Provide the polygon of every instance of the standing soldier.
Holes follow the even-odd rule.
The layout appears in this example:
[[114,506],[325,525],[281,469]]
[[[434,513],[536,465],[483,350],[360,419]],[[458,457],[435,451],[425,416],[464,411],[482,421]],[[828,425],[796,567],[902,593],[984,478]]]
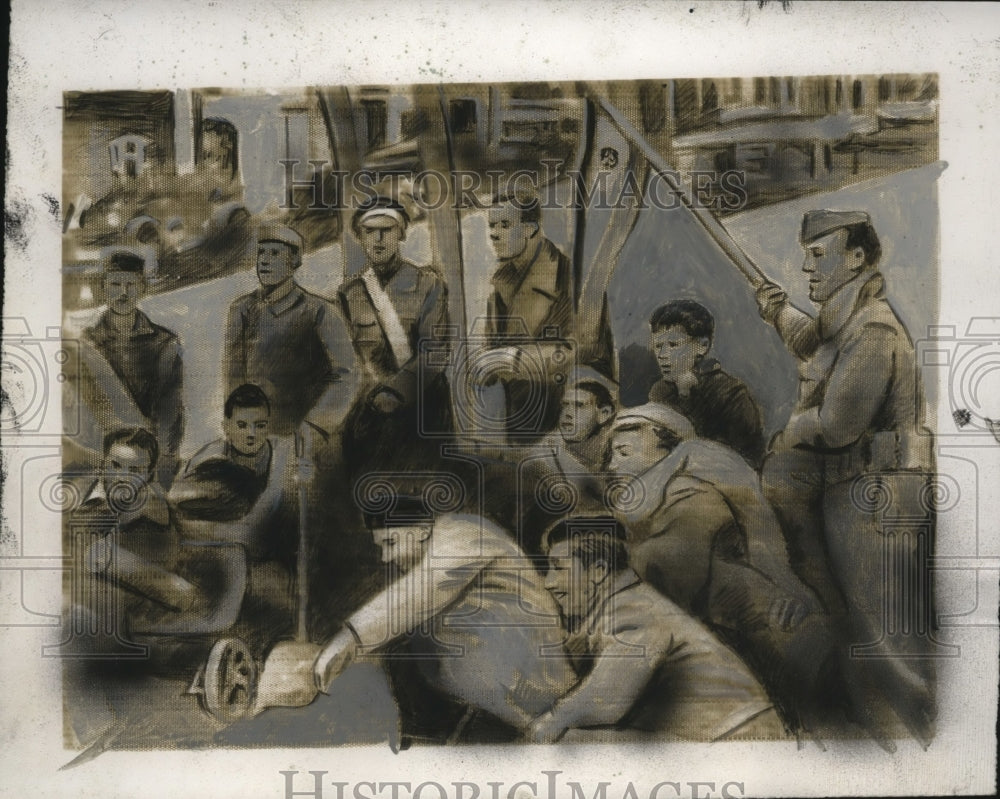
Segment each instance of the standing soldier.
[[133,425],[145,426],[154,433],[160,454],[157,476],[162,485],[169,486],[179,463],[177,455],[184,429],[184,412],[182,400],[182,365],[181,346],[175,333],[152,322],[137,306],[146,289],[143,257],[127,249],[116,249],[103,259],[103,287],[107,308],[95,325],[84,331],[84,346],[80,350],[94,381],[94,387],[109,403],[111,419],[101,421],[107,433],[116,424],[114,420],[129,419]]
[[[362,389],[346,430],[345,454],[352,459],[364,452],[365,463],[399,462],[401,447],[420,446],[420,440],[436,446],[437,440],[424,434],[450,430],[450,403],[441,348],[421,350],[421,342],[441,336],[449,323],[447,286],[434,267],[419,267],[399,256],[410,218],[402,206],[390,198],[380,197],[358,209],[352,220],[352,229],[367,256],[364,270],[340,286],[339,300],[364,371]],[[434,454],[429,452],[416,460],[427,467]]]
[[271,400],[270,430],[277,435],[301,434],[309,453],[337,431],[356,394],[357,372],[347,326],[337,309],[323,299],[300,288],[292,277],[302,262],[303,240],[292,228],[269,224],[259,229],[256,268],[260,285],[258,289],[235,300],[230,308],[226,333],[225,370],[228,382],[227,395],[238,386],[249,383],[260,385]]
[[[919,656],[926,653],[927,638],[919,639],[930,617],[926,560],[919,559],[931,544],[930,534],[896,542],[899,563],[888,563],[888,540],[874,513],[864,507],[858,487],[863,479],[882,479],[892,501],[906,503],[917,496],[933,468],[929,437],[921,436],[924,400],[916,369],[914,348],[906,329],[884,296],[884,278],[877,269],[882,248],[867,212],[817,210],[804,214],[800,239],[806,254],[802,269],[809,278],[809,297],[820,309],[815,317],[794,308],[781,288],[766,282],[756,293],[763,318],[773,325],[799,362],[799,393],[791,418],[774,442],[763,467],[764,488],[784,527],[795,568],[832,611],[846,614],[846,643],[857,646],[878,644],[872,658],[852,660],[868,665],[863,676],[876,675],[893,706],[919,738],[927,740],[934,711],[929,672]],[[920,617],[911,635],[887,637],[885,612],[889,607],[911,607]],[[917,571],[905,584],[916,596],[890,596],[885,576],[897,568]]]

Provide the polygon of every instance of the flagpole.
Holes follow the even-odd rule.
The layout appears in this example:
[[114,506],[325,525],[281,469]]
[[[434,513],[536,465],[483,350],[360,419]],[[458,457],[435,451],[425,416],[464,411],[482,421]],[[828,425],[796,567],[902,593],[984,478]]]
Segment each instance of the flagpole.
[[621,134],[638,146],[652,167],[691,212],[714,241],[745,277],[754,289],[760,288],[768,279],[752,260],[740,247],[719,220],[706,208],[693,201],[684,188],[677,180],[677,173],[671,170],[663,158],[645,139],[642,135],[622,114],[614,105],[602,97],[599,102]]

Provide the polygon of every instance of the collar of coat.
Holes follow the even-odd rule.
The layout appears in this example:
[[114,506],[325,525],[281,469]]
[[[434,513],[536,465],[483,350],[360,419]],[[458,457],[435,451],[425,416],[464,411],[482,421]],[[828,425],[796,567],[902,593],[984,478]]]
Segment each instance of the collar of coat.
[[605,608],[614,596],[640,583],[640,579],[638,575],[630,566],[610,576],[610,585],[606,588],[601,587],[601,594],[589,612],[584,627],[588,635],[599,632],[604,625],[601,622]]
[[[393,261],[392,267],[394,271],[384,285],[386,289],[391,285],[394,290],[402,292],[413,292],[417,290],[419,278],[419,267],[401,258],[397,254]],[[375,276],[379,279],[379,270],[369,262],[365,268],[372,271]],[[361,281],[360,273],[354,280]]]
[[271,312],[275,316],[280,316],[299,303],[304,298],[304,291],[293,281],[289,290],[278,298],[274,300],[269,299],[261,286],[254,292],[256,300]]
[[[119,525],[127,525],[144,518],[160,526],[166,526],[170,523],[169,507],[165,498],[159,488],[153,483],[145,483],[145,499],[135,508],[116,512],[117,520]],[[88,492],[84,504],[94,501],[99,501],[115,512],[111,505],[101,480],[97,479]]]
[[[627,478],[630,486],[620,494],[621,511],[628,522],[633,524],[644,520],[650,516],[661,506],[665,487],[674,474],[683,468],[687,461],[690,442],[682,442],[664,458],[654,464],[640,475]],[[636,496],[635,502],[627,502],[630,496]]]
[[[681,442],[666,456],[633,480],[638,482],[639,488],[632,487],[623,494],[618,494],[622,514],[629,523],[638,523],[647,519],[664,504],[667,485],[675,475],[691,465],[697,473],[691,474],[695,479],[706,481],[715,486],[741,487],[754,491],[752,471],[743,459],[728,447],[707,439],[693,438]],[[636,496],[634,502],[627,502],[630,495]]]
[[541,441],[540,446],[548,449],[551,456],[565,476],[575,476],[582,475],[591,476],[596,478],[605,467],[609,459],[611,451],[611,422],[594,435],[602,437],[602,441],[596,445],[600,452],[601,459],[599,463],[586,463],[563,439],[560,433],[551,433]]
[[558,292],[558,279],[559,251],[547,238],[541,237],[534,249],[529,245],[521,255],[502,264],[497,270],[492,280],[495,289],[508,308],[516,294],[529,291],[536,291],[552,299],[556,299]]
[[827,341],[837,335],[847,323],[859,305],[874,297],[880,297],[884,289],[884,278],[878,271],[865,277],[863,274],[850,281],[835,292],[821,307],[818,318],[818,330],[821,340]]
[[[93,337],[98,343],[118,338],[118,331],[112,324],[110,320],[113,312],[109,309],[104,312],[93,329]],[[157,330],[148,317],[141,311],[136,309],[132,327],[128,334],[130,339],[152,336],[156,336]]]

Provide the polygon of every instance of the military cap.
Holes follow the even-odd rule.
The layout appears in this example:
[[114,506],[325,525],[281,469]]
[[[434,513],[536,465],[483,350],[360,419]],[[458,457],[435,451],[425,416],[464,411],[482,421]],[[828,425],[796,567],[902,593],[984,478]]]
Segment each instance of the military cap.
[[639,423],[650,423],[658,427],[666,429],[674,433],[683,439],[693,438],[696,434],[692,423],[682,414],[666,405],[659,403],[649,403],[639,406],[625,409],[618,415],[612,431]]
[[357,233],[360,225],[367,220],[381,217],[393,219],[404,231],[410,220],[409,214],[401,204],[390,197],[378,196],[363,203],[355,212],[352,217],[352,229]]
[[113,272],[127,272],[143,274],[145,270],[145,257],[140,253],[125,247],[112,247],[103,252],[101,258],[101,268],[104,273]]
[[849,227],[860,224],[871,225],[870,214],[860,211],[811,210],[803,215],[800,241],[805,244],[842,228]]
[[586,366],[581,366],[573,370],[570,374],[566,384],[567,389],[571,389],[582,383],[595,383],[602,386],[609,392],[617,405],[619,393],[619,384],[592,367]]
[[294,248],[301,253],[303,250],[303,240],[300,234],[291,228],[287,226],[275,223],[266,223],[259,226],[257,230],[257,242],[277,242],[282,243]]

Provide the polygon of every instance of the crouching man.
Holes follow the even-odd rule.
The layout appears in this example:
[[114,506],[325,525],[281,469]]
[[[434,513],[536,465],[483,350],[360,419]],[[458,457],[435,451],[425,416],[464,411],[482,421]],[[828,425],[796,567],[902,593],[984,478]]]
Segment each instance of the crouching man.
[[[423,492],[398,497],[390,511],[366,515],[366,523],[382,553],[383,564],[399,574],[387,587],[349,618],[343,628],[322,648],[314,664],[316,689],[328,693],[333,680],[354,660],[375,655],[390,661],[403,658],[415,666],[402,686],[395,677],[397,696],[422,694],[422,684],[465,709],[445,741],[513,740],[575,683],[575,676],[562,650],[563,633],[555,601],[544,587],[542,578],[507,532],[477,515],[435,514],[424,505]],[[401,706],[404,729],[412,716]],[[429,713],[446,713],[443,705],[429,707]]]
[[685,610],[701,619],[751,663],[791,724],[807,724],[831,693],[827,683],[836,665],[828,621],[817,600],[791,570],[780,528],[762,493],[758,476],[743,458],[726,446],[696,437],[692,423],[671,408],[653,403],[623,411],[615,422],[610,468],[629,490],[617,494],[625,499],[617,510],[628,524],[631,561],[639,575]]
[[629,566],[624,525],[609,516],[569,517],[558,523],[546,534],[549,562],[546,586],[561,605],[570,633],[565,646],[580,675],[579,681],[545,713],[534,720],[528,736],[536,742],[552,742],[564,736],[572,741],[616,741],[651,739],[698,740],[771,739],[785,737],[784,727],[765,691],[743,661],[702,624],[641,579]]

